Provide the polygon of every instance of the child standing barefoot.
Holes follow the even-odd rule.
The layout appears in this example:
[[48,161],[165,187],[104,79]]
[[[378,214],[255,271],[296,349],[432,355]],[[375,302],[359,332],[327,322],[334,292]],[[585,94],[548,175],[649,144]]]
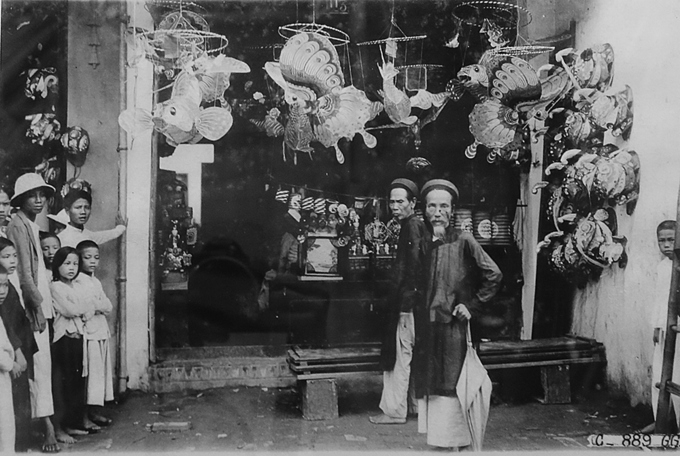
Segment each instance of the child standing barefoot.
[[58,452],[60,449],[57,443],[54,428],[49,417],[54,413],[52,390],[52,363],[48,321],[54,318],[48,278],[43,262],[39,241],[39,227],[36,223],[36,218],[43,210],[50,195],[54,193],[54,187],[47,185],[39,174],[28,173],[19,177],[15,182],[14,195],[10,201],[12,206],[19,208],[7,227],[7,238],[13,242],[18,256],[18,265],[17,270],[27,315],[33,327],[34,335],[39,350],[34,357],[34,378],[30,381],[31,403],[31,415],[43,423],[45,431],[44,441],[42,447],[42,452]]
[[99,263],[99,247],[95,242],[87,240],[78,243],[77,250],[81,258],[80,273],[75,282],[76,288],[82,295],[82,299],[93,301],[96,315],[85,323],[86,353],[88,369],[87,382],[87,402],[89,410],[89,419],[98,425],[107,425],[111,423],[110,419],[102,415],[100,411],[106,401],[114,400],[113,392],[112,371],[109,347],[110,332],[106,316],[112,311],[113,305],[104,292],[101,283],[94,275]]
[[64,404],[58,404],[55,416],[57,422],[67,433],[80,434],[89,430],[83,419],[86,412],[86,379],[83,375],[83,342],[85,322],[94,316],[94,308],[91,304],[80,299],[73,283],[79,272],[80,259],[76,250],[71,247],[63,247],[56,252],[52,264],[53,280],[50,285],[55,311],[53,354],[58,372],[54,377]]
[[[53,279],[51,267],[55,253],[61,248],[60,240],[56,234],[51,232],[40,232],[40,242],[44,261],[50,283]],[[77,441],[62,429],[59,423],[54,418],[53,424],[57,441],[63,443],[72,444]],[[56,409],[59,404],[63,404],[63,398],[60,389],[53,387],[53,398]],[[53,385],[60,382],[55,377],[59,367],[54,365],[55,361],[52,357],[52,381]],[[50,337],[51,342],[54,334],[53,325],[49,323]]]

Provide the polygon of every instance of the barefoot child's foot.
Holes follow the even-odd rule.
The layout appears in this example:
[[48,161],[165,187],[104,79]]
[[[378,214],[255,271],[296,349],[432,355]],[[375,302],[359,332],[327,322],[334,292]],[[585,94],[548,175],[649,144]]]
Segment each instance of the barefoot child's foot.
[[41,448],[42,452],[47,453],[55,453],[61,451],[61,449],[58,445],[54,428],[49,417],[42,418],[45,428],[45,439]]
[[83,426],[82,424],[83,429],[84,429],[90,433],[95,433],[101,429],[98,425],[93,422],[86,416],[83,419]]
[[56,430],[55,428],[55,433],[57,441],[62,443],[71,444],[76,443],[76,440],[67,433],[62,429],[61,428],[57,428]]

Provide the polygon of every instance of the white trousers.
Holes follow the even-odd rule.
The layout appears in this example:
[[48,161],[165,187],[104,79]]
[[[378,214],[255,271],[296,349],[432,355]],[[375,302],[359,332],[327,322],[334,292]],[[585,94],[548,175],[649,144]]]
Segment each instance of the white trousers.
[[50,345],[49,334],[49,329],[46,328],[43,332],[34,332],[34,337],[37,343],[38,351],[33,355],[34,369],[34,380],[29,380],[32,418],[38,418],[47,417],[53,415],[54,411],[52,391],[52,369]]
[[418,400],[418,433],[427,433],[427,444],[433,446],[447,448],[456,447],[458,448],[472,445],[472,440],[460,401],[457,397],[439,396],[433,395]]
[[408,409],[409,393],[410,366],[413,353],[413,349],[415,341],[415,327],[413,313],[404,313],[403,311],[400,315],[396,333],[396,362],[393,370],[383,372],[383,387],[381,399],[379,407],[385,415],[396,418],[406,418]]
[[105,339],[103,340],[87,340],[87,354],[86,352],[88,366],[87,385],[87,405],[94,405],[103,406],[105,401],[110,401],[114,400],[112,379],[113,375],[109,347],[110,347],[109,340]]
[[[651,393],[653,413],[655,420],[657,415],[659,389],[654,386],[660,382],[661,378],[664,348],[665,344],[665,331],[660,331],[660,342],[654,345],[652,368],[652,374]],[[676,357],[673,364],[672,381],[676,383],[680,383],[680,337],[676,339]],[[678,427],[680,428],[680,397],[671,394],[671,405],[675,412]]]

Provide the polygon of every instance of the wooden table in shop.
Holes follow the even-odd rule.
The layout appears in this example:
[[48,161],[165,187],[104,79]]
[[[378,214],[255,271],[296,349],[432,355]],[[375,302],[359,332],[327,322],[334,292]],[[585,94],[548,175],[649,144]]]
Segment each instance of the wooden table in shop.
[[[542,402],[548,404],[571,403],[570,364],[599,363],[606,362],[604,346],[596,340],[566,336],[554,338],[513,341],[501,341],[483,342],[479,345],[478,353],[482,362],[488,370],[539,367],[543,392]],[[380,344],[373,343],[347,347],[325,348],[309,348],[293,347],[288,352],[288,363],[291,370],[301,384],[303,417],[308,420],[331,419],[338,416],[336,378],[351,376],[379,371]]]

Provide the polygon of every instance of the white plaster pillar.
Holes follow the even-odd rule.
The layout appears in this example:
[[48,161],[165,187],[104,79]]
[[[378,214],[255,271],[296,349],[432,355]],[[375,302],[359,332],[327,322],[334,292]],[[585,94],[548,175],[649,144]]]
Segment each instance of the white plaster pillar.
[[[150,243],[154,241],[150,233],[151,207],[151,186],[156,184],[150,180],[152,167],[157,165],[152,162],[152,130],[137,134],[133,139],[128,134],[127,195],[127,208],[128,224],[126,240],[127,285],[126,294],[127,306],[126,323],[126,349],[127,371],[129,378],[128,387],[132,389],[146,389],[148,385],[147,369],[149,365],[149,303],[152,296],[149,271],[152,266],[149,255]],[[127,78],[127,109],[139,108],[151,110],[153,101],[153,64],[143,59],[133,67],[128,67]],[[142,0],[128,0],[128,13],[131,26],[153,30],[153,21]],[[133,55],[132,49],[128,48],[128,55]]]
[[[524,212],[522,227],[522,266],[524,278],[524,283],[522,291],[522,302],[523,322],[520,337],[524,340],[532,339],[533,322],[535,303],[537,267],[537,249],[539,228],[541,193],[531,193],[535,185],[542,180],[543,168],[543,157],[544,143],[542,135],[536,137],[532,132],[531,145],[531,162],[529,172],[521,174],[521,203],[526,206],[517,209]],[[531,120],[530,125],[531,130],[540,130],[543,126],[543,122]]]

